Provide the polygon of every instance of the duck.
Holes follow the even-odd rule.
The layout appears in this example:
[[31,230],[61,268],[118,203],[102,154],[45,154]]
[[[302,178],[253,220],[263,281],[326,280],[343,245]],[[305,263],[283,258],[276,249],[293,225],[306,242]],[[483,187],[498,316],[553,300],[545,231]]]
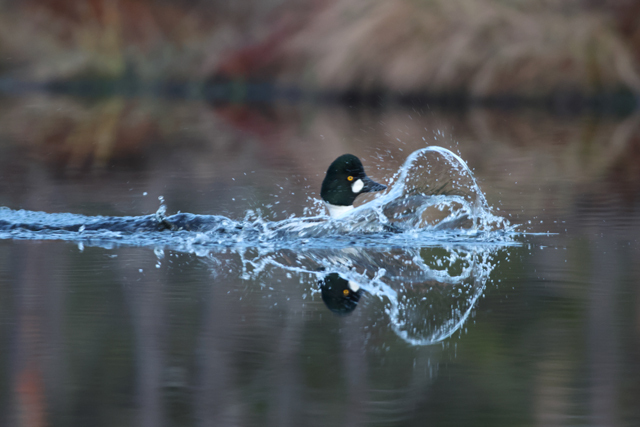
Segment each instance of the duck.
[[353,203],[360,194],[381,191],[387,188],[386,185],[375,182],[366,175],[363,165],[359,158],[351,154],[344,154],[333,161],[330,165],[327,171],[321,187],[321,197],[328,211],[331,218],[339,218],[343,216],[348,212],[354,209]]
[[[354,208],[353,203],[360,194],[385,190],[387,186],[374,181],[367,176],[361,161],[353,154],[344,154],[333,161],[327,171],[321,187],[321,197],[332,219],[341,217]],[[149,216],[150,220],[154,225],[155,231],[177,231],[181,230],[192,231],[198,231],[202,229],[202,224],[194,224],[195,220],[193,214],[176,214],[169,217],[159,217],[155,215]],[[242,228],[238,224],[235,228]]]
[[350,314],[356,309],[363,292],[358,283],[353,281],[344,279],[337,273],[331,273],[319,281],[322,299],[328,309],[334,313],[340,315],[346,315]]

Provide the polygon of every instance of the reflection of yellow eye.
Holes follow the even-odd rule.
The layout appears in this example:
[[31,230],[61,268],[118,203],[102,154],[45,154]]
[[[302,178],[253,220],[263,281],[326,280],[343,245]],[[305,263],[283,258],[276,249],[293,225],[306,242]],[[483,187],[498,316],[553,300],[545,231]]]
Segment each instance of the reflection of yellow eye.
[[352,176],[348,176],[347,179],[349,181],[353,181],[354,177]]
[[[348,289],[344,289],[343,292],[343,294],[345,297],[349,295],[349,291]],[[352,178],[351,176],[350,178]]]

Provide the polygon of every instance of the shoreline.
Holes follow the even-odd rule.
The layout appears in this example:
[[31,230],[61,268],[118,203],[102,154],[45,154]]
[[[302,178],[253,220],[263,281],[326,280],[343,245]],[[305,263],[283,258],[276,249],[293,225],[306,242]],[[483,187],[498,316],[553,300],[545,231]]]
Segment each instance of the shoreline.
[[478,108],[494,110],[526,110],[545,111],[556,114],[585,114],[623,116],[631,114],[640,110],[640,97],[630,90],[620,89],[591,93],[569,90],[557,90],[536,97],[513,93],[506,93],[502,95],[478,96],[464,91],[454,92],[442,92],[425,90],[400,92],[389,89],[363,90],[356,89],[340,90],[326,90],[280,85],[268,82],[255,82],[239,80],[218,80],[214,82],[184,81],[162,81],[146,82],[133,79],[77,79],[42,82],[23,81],[10,78],[0,78],[0,94],[7,96],[35,93],[70,96],[88,99],[103,99],[115,97],[133,98],[137,97],[204,101],[216,105],[236,105],[262,107],[309,105],[323,107],[338,106],[371,110],[383,110],[397,108],[423,108],[457,112]]

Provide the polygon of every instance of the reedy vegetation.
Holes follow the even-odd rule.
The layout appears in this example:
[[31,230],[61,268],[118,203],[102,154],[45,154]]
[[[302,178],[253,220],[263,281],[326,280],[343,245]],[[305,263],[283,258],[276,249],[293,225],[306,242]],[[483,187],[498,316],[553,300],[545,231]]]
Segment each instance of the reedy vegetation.
[[462,92],[481,97],[508,94],[536,96],[563,89],[588,94],[624,89],[640,92],[640,24],[629,17],[637,7],[634,2],[603,2],[597,9],[584,0],[565,1],[435,0],[322,0],[300,4],[286,0],[233,2],[213,1],[153,2],[149,0],[76,2],[61,0],[20,2],[0,1],[0,67],[4,75],[39,81],[84,77],[117,79],[134,77],[141,81],[171,79],[201,81],[220,73],[232,78],[264,78],[320,89],[376,89],[409,91]]

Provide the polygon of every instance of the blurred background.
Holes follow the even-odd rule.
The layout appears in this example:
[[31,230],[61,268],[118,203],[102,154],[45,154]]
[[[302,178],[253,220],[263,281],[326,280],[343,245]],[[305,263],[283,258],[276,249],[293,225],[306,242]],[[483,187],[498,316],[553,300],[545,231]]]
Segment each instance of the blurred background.
[[[321,175],[329,162],[359,140],[434,142],[433,135],[440,129],[450,143],[474,142],[457,149],[474,167],[486,169],[510,155],[506,150],[533,150],[542,156],[550,149],[582,153],[580,160],[559,166],[558,173],[571,173],[579,182],[594,185],[592,177],[629,197],[639,188],[637,100],[640,92],[640,2],[629,0],[516,1],[323,0],[293,1],[281,0],[233,2],[199,1],[93,0],[81,3],[61,0],[25,1],[1,0],[0,5],[0,133],[6,172],[20,173],[15,158],[37,159],[54,177],[93,174],[124,167],[139,172],[162,150],[213,150],[222,164],[250,143],[263,152],[258,156]],[[538,168],[523,170],[520,165],[508,173],[549,175]],[[306,150],[322,146],[312,157]],[[12,185],[0,197],[16,192]]]
[[239,220],[250,209],[260,209],[267,220],[320,212],[315,201],[328,163],[346,151],[360,156],[370,177],[386,183],[412,151],[428,145],[442,145],[460,154],[473,170],[492,207],[526,231],[558,234],[523,238],[520,246],[500,250],[484,296],[462,331],[442,345],[414,349],[391,333],[379,303],[365,297],[353,317],[334,317],[321,303],[314,280],[275,270],[262,279],[242,280],[241,254],[232,251],[207,255],[141,248],[93,247],[61,242],[0,240],[0,425],[38,426],[57,425],[425,425],[563,425],[640,425],[640,125],[640,0],[180,0],[0,0],[0,207],[93,215],[138,215],[156,212],[162,196],[169,213],[221,214]]

